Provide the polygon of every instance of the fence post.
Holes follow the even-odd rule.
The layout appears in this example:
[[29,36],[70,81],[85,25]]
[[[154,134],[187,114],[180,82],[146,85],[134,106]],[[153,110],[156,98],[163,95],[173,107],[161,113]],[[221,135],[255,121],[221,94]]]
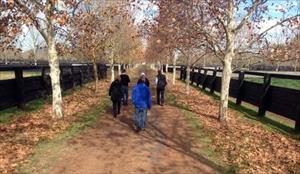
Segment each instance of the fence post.
[[23,109],[24,109],[25,105],[24,94],[24,87],[23,70],[21,68],[17,68],[16,70],[15,68],[15,74],[16,88],[17,100],[17,104],[18,108]]
[[236,100],[236,105],[241,105],[244,95],[244,84],[243,86],[244,82],[244,79],[245,73],[242,71],[239,72],[239,78],[238,76],[239,83],[238,94]]
[[217,75],[217,71],[215,70],[213,70],[213,78],[211,82],[211,86],[210,93],[213,94],[215,89],[216,79]]
[[47,68],[42,68],[42,72],[41,77],[42,75],[43,88],[44,86],[45,90],[46,95],[45,93],[44,97],[45,99],[48,94],[49,96],[51,92],[50,89],[50,85],[47,77],[46,70],[47,72]]
[[180,80],[184,79],[182,78],[183,76],[183,67],[181,65],[180,74]]
[[80,78],[79,80],[79,84],[82,88],[83,84],[83,71],[82,70],[83,66],[80,66],[79,70],[79,74]]
[[297,109],[295,121],[295,131],[298,133],[300,133],[300,104],[298,104]]
[[201,86],[202,84],[202,89],[204,89],[204,91],[207,85],[207,74],[208,70],[206,69],[204,69],[204,76]]
[[258,113],[258,117],[263,117],[265,114],[267,108],[268,100],[268,92],[270,87],[271,81],[271,76],[270,74],[266,74],[264,77],[263,93],[262,94],[260,101]]
[[76,78],[75,74],[76,76],[74,66],[71,65],[71,75],[72,83],[72,87],[73,89],[76,85],[76,82],[75,84],[76,80],[75,76]]
[[194,80],[194,76],[195,72],[193,71],[195,71],[195,67],[193,67],[191,72],[190,73],[190,82],[191,80],[190,84],[193,85]]
[[197,86],[198,88],[201,81],[201,74],[202,68],[199,68],[198,73],[199,75],[197,79]]

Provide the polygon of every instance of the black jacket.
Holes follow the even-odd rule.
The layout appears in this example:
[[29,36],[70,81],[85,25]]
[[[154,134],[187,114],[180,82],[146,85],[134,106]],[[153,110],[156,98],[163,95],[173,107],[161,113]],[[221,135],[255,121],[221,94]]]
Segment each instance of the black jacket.
[[118,80],[114,80],[116,81],[113,81],[109,89],[109,96],[111,96],[111,100],[114,101],[121,101],[122,97],[122,93],[121,82]]
[[166,76],[162,74],[159,74],[156,76],[157,80],[157,89],[165,89],[166,84],[167,86]]
[[121,74],[120,76],[121,80],[121,84],[125,86],[128,86],[129,82],[130,84],[130,79],[128,75],[126,74]]

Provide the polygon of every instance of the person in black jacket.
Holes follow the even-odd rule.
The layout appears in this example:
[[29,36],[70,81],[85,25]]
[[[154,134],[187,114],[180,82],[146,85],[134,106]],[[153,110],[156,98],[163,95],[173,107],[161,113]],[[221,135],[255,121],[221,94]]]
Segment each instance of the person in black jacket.
[[161,70],[158,70],[158,75],[156,77],[156,81],[157,97],[157,104],[163,106],[164,104],[164,98],[165,88],[167,84],[166,76],[163,74],[162,74]]
[[118,114],[120,114],[121,105],[122,95],[122,87],[121,83],[120,78],[118,75],[115,80],[112,83],[109,89],[109,96],[111,96],[111,98],[113,105],[113,116],[116,118]]
[[123,105],[127,105],[128,103],[128,84],[130,83],[130,79],[128,75],[127,76],[126,71],[124,68],[122,71],[122,74],[120,75],[122,88],[123,104]]

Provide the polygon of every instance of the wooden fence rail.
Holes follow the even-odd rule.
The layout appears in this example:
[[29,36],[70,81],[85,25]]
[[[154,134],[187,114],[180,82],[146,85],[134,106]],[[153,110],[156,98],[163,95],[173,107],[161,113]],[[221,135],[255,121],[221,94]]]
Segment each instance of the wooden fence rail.
[[[289,79],[300,80],[300,76],[295,75],[273,74],[269,73],[253,72],[248,72],[238,71],[233,73],[238,73],[238,78],[232,78],[230,84],[229,95],[234,98],[236,98],[236,104],[241,105],[243,101],[258,107],[258,117],[264,117],[266,110],[292,120],[296,122],[295,126],[295,130],[300,133],[300,90],[286,88],[274,86],[271,85],[272,78],[280,78]],[[216,75],[222,71],[218,70],[198,68],[193,68],[190,73],[191,83],[192,84],[196,83],[197,86],[201,85],[203,89],[210,89],[211,94],[215,92],[215,91],[220,92],[221,88],[221,77]],[[245,75],[252,75],[264,77],[264,81],[263,84],[256,83],[244,80]],[[187,72],[186,67],[182,66],[180,70],[180,80],[186,80],[186,74]]]
[[[45,64],[36,66],[32,65],[27,65],[19,64],[21,65],[12,64],[6,65],[0,64],[0,72],[7,71],[13,73],[14,71],[15,78],[6,80],[0,80],[0,110],[15,106],[22,108],[24,107],[25,103],[39,98],[45,97],[51,94],[51,82],[49,74],[49,66]],[[61,74],[60,79],[62,90],[64,91],[94,80],[93,68],[92,64],[69,64],[65,63],[60,65]],[[98,72],[98,78],[105,78],[107,75],[107,69],[106,65],[102,64],[97,64]],[[25,71],[38,72],[42,75],[30,77],[23,77]]]

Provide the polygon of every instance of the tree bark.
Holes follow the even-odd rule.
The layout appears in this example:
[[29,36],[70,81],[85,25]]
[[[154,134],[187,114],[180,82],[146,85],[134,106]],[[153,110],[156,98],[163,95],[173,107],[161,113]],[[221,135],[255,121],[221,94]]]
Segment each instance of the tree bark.
[[235,34],[234,25],[235,27],[234,16],[234,9],[233,0],[229,0],[228,3],[228,14],[229,20],[228,18],[227,35],[226,39],[227,41],[225,54],[223,64],[222,82],[221,89],[220,103],[219,110],[219,121],[226,120],[228,112],[228,111],[229,89],[232,72],[232,62],[233,58],[235,55],[234,50]]
[[57,54],[54,37],[53,32],[50,30],[52,29],[47,29],[51,31],[48,32],[48,49],[49,59],[50,73],[52,88],[52,117],[55,118],[62,118],[63,116],[62,103],[62,99],[60,83],[60,75],[59,60]]
[[190,92],[190,60],[191,62],[190,57],[187,57],[187,70],[186,85],[186,93],[189,94]]
[[114,56],[112,52],[111,57],[111,69],[110,67],[111,71],[111,82],[113,82],[115,78],[114,69]]
[[95,93],[99,92],[98,91],[98,84],[99,80],[98,75],[98,70],[95,57],[94,56],[93,65],[93,69],[95,81]]
[[121,64],[119,62],[118,67],[118,72],[120,76],[121,73]]
[[173,85],[177,84],[176,83],[176,57],[174,53],[173,60]]

